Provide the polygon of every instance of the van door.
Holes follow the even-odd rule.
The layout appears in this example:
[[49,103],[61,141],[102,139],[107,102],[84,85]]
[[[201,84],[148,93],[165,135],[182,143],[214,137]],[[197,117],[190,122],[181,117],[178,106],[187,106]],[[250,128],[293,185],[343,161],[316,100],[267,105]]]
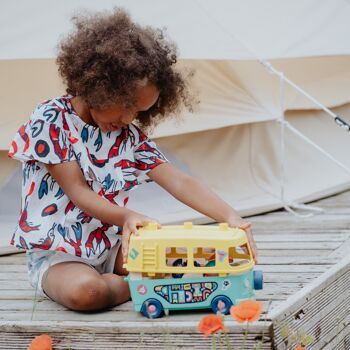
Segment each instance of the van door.
[[150,276],[154,276],[156,271],[157,265],[157,256],[158,246],[156,243],[153,247],[148,245],[142,244],[142,259],[143,271],[148,273]]

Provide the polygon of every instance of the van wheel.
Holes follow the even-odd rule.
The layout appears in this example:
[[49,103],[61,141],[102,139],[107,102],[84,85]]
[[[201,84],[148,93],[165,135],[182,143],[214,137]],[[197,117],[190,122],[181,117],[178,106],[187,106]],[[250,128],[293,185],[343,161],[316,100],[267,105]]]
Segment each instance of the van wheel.
[[[180,259],[178,259],[173,262],[173,266],[179,267],[183,267],[187,265],[186,264],[185,265],[183,261],[180,257]],[[173,273],[172,276],[174,278],[182,278],[184,274],[178,273]]]
[[141,308],[141,313],[146,317],[150,319],[160,318],[161,317],[164,315],[164,310],[162,305],[158,300],[154,299],[147,299],[143,304]]
[[253,270],[254,287],[255,290],[262,290],[263,288],[263,272],[259,270],[255,270],[254,272]]
[[219,295],[221,296],[217,296],[214,298],[213,299],[211,303],[211,307],[213,311],[216,315],[217,312],[219,312],[223,314],[228,315],[231,307],[233,305],[231,299],[225,296]]

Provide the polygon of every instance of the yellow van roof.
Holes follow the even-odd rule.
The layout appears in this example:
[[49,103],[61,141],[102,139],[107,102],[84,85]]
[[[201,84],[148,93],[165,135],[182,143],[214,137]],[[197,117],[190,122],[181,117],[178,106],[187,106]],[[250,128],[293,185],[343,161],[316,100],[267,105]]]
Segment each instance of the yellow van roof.
[[[236,242],[241,244],[247,241],[246,235],[244,230],[237,228],[231,228],[225,223],[217,225],[194,225],[189,222],[187,222],[182,225],[176,225],[162,226],[161,228],[157,228],[157,224],[151,223],[144,227],[138,230],[140,238],[143,240],[159,240],[170,239],[175,241],[179,240],[194,239],[198,237],[206,241],[228,240],[232,243]],[[133,235],[133,238],[137,240],[137,236]]]

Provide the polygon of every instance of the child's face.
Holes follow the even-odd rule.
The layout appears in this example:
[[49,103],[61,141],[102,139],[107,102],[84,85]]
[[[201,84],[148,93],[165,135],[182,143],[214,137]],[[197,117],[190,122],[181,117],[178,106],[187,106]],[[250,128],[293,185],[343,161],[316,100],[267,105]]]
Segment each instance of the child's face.
[[139,112],[146,111],[152,107],[156,102],[159,96],[159,92],[157,88],[152,84],[144,84],[144,86],[140,86],[136,91],[136,101],[134,106],[126,108],[121,104],[116,104],[104,109],[90,109],[90,113],[91,117],[96,125],[104,132],[114,131],[122,127],[124,127],[133,122]]

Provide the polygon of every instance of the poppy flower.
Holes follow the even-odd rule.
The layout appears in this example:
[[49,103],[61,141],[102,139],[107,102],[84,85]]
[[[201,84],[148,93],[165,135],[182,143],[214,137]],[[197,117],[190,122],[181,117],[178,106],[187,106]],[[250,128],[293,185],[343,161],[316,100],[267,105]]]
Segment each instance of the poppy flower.
[[221,317],[214,315],[209,315],[202,318],[198,326],[199,331],[203,333],[206,337],[214,333],[216,333],[220,330],[226,332],[226,330],[224,327],[224,325]]
[[296,346],[294,350],[308,350],[306,348],[300,345]]
[[231,306],[230,311],[231,316],[237,321],[241,323],[246,321],[249,322],[253,322],[259,319],[262,311],[262,303],[260,302],[255,301],[251,300],[243,300],[236,306]]
[[52,345],[52,339],[49,335],[45,334],[43,334],[34,338],[29,346],[27,350],[53,350]]

